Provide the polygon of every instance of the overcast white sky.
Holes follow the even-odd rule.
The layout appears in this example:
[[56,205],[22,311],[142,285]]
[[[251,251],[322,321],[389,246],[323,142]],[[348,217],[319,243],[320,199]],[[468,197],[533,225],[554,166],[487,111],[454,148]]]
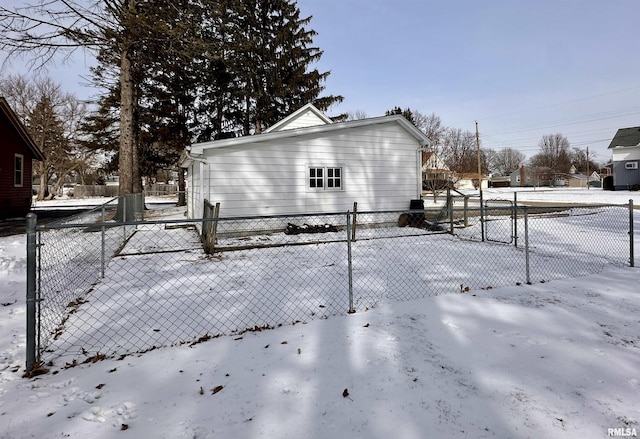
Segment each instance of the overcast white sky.
[[[326,83],[326,94],[342,94],[346,101],[329,109],[329,116],[349,111],[363,111],[369,116],[378,116],[396,105],[439,115],[445,125],[473,131],[478,120],[483,147],[498,149],[513,147],[530,156],[538,151],[537,145],[543,134],[563,133],[574,147],[588,147],[599,162],[605,162],[611,157],[606,147],[618,128],[640,125],[640,28],[637,24],[640,8],[638,0],[439,0],[298,0],[303,16],[313,16],[310,27],[318,32],[315,42],[324,52],[318,68],[332,71]],[[92,95],[92,90],[80,85],[91,59],[78,55],[68,67],[50,70],[53,78],[82,97]]]

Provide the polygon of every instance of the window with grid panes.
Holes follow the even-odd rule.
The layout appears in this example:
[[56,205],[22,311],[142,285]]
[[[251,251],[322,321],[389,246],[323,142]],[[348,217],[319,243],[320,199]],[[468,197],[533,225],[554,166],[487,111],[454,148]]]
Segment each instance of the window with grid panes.
[[324,180],[323,174],[324,168],[311,167],[309,170],[309,188],[314,189],[321,189],[325,186],[323,184]]
[[341,189],[342,185],[341,184],[341,168],[327,168],[327,183],[326,185],[327,189]]
[[20,154],[15,154],[14,165],[14,187],[23,187],[24,169],[24,156]]
[[308,168],[308,190],[343,190],[343,172],[342,167],[325,167],[313,166]]

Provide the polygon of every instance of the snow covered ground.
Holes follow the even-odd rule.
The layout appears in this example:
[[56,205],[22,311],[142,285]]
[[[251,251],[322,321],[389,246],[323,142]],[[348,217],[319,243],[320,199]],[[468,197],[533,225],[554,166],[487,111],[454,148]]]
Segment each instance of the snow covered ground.
[[[373,438],[476,437],[519,438],[535,437],[604,438],[613,433],[635,434],[640,428],[640,299],[637,268],[610,268],[598,274],[577,278],[444,295],[404,302],[385,300],[369,311],[236,336],[222,337],[189,346],[185,345],[65,369],[53,368],[50,373],[30,379],[22,378],[25,361],[25,236],[19,235],[0,239],[0,438],[109,438],[113,437],[194,438]],[[518,200],[590,203],[640,204],[638,193],[591,190],[540,190],[518,193]],[[484,191],[509,200],[514,196],[505,190]],[[635,215],[635,242],[638,249],[640,218]]]

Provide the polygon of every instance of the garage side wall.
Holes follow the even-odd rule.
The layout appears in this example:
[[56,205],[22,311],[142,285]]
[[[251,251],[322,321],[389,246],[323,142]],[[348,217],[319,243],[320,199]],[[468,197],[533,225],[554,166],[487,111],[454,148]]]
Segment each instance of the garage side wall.
[[[358,210],[408,209],[410,200],[417,197],[419,184],[418,165],[420,144],[417,139],[395,122],[365,127],[339,130],[321,135],[301,135],[272,141],[206,149],[204,155],[209,163],[203,166],[201,174],[194,173],[194,217],[198,217],[198,210],[203,198],[222,203],[220,215],[226,217],[235,216],[274,215],[296,213],[342,212],[352,209],[354,202],[358,202]],[[342,190],[315,190],[309,188],[309,167],[329,167],[342,169]],[[198,180],[201,184],[202,193],[198,193]]]

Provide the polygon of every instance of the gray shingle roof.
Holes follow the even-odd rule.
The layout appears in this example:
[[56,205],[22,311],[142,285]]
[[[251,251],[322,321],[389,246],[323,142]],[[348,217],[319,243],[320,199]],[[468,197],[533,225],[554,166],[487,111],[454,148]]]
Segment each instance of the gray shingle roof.
[[618,129],[614,137],[608,147],[610,149],[616,147],[627,147],[636,146],[640,145],[640,127],[631,127],[629,128],[624,128]]

